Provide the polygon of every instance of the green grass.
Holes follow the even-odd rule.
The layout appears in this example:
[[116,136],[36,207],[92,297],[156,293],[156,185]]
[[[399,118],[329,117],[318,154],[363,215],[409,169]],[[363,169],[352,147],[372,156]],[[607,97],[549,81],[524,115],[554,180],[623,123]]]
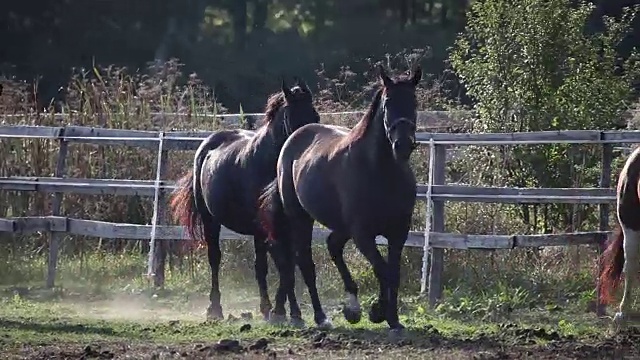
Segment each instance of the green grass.
[[[146,256],[133,253],[113,255],[95,253],[61,258],[55,289],[42,289],[46,259],[40,256],[8,258],[0,270],[0,346],[13,354],[21,354],[27,349],[47,349],[55,345],[80,356],[86,344],[105,344],[109,346],[124,343],[142,353],[155,351],[149,346],[172,346],[178,351],[200,354],[200,347],[227,338],[239,340],[245,346],[265,337],[270,343],[268,347],[279,351],[318,355],[317,341],[320,331],[269,325],[257,316],[258,300],[253,270],[253,257],[242,251],[225,252],[221,275],[222,304],[225,315],[240,318],[242,313],[252,312],[255,318],[250,321],[242,319],[212,323],[205,321],[204,312],[208,304],[210,276],[206,261],[198,256],[168,271],[165,289],[153,289],[145,276]],[[371,358],[370,349],[379,348],[382,354],[399,358],[424,358],[453,359],[467,356],[469,351],[503,351],[498,349],[538,346],[542,350],[547,343],[560,339],[586,342],[603,341],[609,334],[609,320],[596,318],[594,314],[586,311],[592,290],[574,282],[565,284],[564,297],[560,298],[556,293],[537,293],[523,283],[505,281],[507,275],[483,284],[482,291],[476,291],[466,282],[456,283],[451,277],[447,284],[444,301],[434,309],[429,309],[424,299],[417,296],[416,284],[404,282],[399,309],[402,323],[407,326],[404,350],[394,353],[395,346],[389,339],[386,324],[371,324],[365,315],[377,292],[377,284],[369,267],[354,255],[347,259],[362,290],[363,320],[358,324],[348,324],[341,315],[342,284],[332,264],[325,261],[320,250],[317,261],[320,296],[325,310],[336,327],[326,333],[334,342],[329,353],[338,358]],[[304,284],[297,289],[307,325],[313,325],[313,314]],[[272,301],[277,281],[275,271],[271,270],[269,279]],[[241,331],[241,326],[251,324],[251,331]],[[438,350],[441,343],[447,343],[446,350]],[[577,274],[574,279],[582,279],[583,275]]]

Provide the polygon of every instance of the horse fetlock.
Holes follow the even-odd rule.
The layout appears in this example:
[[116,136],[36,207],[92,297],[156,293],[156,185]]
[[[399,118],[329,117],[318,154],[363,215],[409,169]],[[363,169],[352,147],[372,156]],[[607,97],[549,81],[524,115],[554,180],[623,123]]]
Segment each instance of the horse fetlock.
[[393,327],[389,329],[389,337],[391,341],[396,341],[400,340],[404,337],[405,333],[405,328],[402,324],[398,323]]
[[614,315],[613,320],[613,324],[617,331],[625,327],[626,323],[626,318],[624,313],[622,312],[618,312]]
[[373,302],[369,311],[369,320],[373,323],[381,323],[385,321],[386,319],[385,308],[379,301],[375,301],[374,304]]
[[216,305],[212,304],[207,308],[207,319],[210,320],[223,320],[224,318],[222,309],[220,305]]
[[286,323],[287,319],[286,314],[282,313],[278,313],[272,310],[269,316],[268,322],[271,324],[275,325],[279,325],[285,323]]
[[291,316],[290,322],[291,326],[298,328],[304,328],[305,326],[306,325],[304,320],[299,316]]
[[324,320],[319,321],[321,322],[316,322],[317,324],[317,328],[323,330],[329,330],[333,328],[333,324],[332,323],[329,319],[325,317]]
[[263,316],[264,320],[267,321],[269,320],[272,308],[272,304],[267,300],[260,303],[260,312]]
[[362,312],[360,308],[354,309],[348,305],[344,305],[342,309],[342,312],[344,317],[349,323],[354,324],[360,322],[362,314]]

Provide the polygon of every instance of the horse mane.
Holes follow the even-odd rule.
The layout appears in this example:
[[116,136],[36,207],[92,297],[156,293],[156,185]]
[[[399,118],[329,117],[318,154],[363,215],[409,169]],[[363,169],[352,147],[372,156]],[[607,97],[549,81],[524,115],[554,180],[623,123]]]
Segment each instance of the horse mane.
[[332,153],[334,154],[341,150],[346,148],[363,137],[372,123],[380,104],[384,90],[384,88],[382,87],[377,90],[369,107],[365,113],[359,121],[351,130],[347,135],[343,137],[333,150]]
[[[274,121],[279,110],[286,104],[286,100],[284,95],[281,90],[277,92],[272,94],[268,98],[265,108],[265,115],[260,123],[260,127],[270,124]],[[296,86],[291,89],[291,91],[294,96],[294,100],[298,100],[311,95],[299,86]]]
[[262,121],[261,120],[260,126],[264,126],[269,124],[273,122],[276,117],[277,112],[285,105],[286,101],[284,95],[280,90],[278,92],[271,94],[268,99],[265,108],[265,114]]

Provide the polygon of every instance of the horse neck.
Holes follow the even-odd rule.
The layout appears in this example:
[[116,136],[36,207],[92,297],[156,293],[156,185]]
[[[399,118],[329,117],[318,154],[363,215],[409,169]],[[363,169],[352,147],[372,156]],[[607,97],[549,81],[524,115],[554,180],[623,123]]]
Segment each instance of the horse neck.
[[284,131],[283,116],[282,110],[279,110],[276,114],[273,120],[258,130],[255,140],[254,147],[257,154],[262,154],[263,158],[261,160],[268,166],[272,164],[275,172],[275,167],[279,154],[280,150],[287,138],[287,136]]
[[375,167],[387,165],[388,162],[394,162],[391,145],[388,140],[385,132],[383,120],[384,113],[379,107],[376,112],[368,130],[362,138],[362,144],[367,154],[366,159]]

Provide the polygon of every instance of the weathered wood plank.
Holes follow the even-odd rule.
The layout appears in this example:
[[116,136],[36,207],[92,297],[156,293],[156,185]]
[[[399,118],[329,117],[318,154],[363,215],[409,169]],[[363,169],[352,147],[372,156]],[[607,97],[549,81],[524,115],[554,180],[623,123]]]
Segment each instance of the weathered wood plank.
[[512,249],[514,246],[514,236],[510,235],[482,235],[460,234],[433,232],[430,235],[430,245],[435,248],[462,249]]
[[60,133],[64,127],[52,127],[42,126],[0,125],[0,138],[15,137],[34,138],[58,138]]
[[[6,177],[0,179],[0,189],[7,190],[34,191],[49,193],[54,193],[58,192],[84,194],[103,195],[150,196],[154,196],[154,182],[150,180],[103,179],[69,178],[43,177]],[[169,190],[175,189],[175,182],[171,181],[167,184],[164,183],[160,186]]]
[[[464,145],[494,145],[519,143],[523,144],[544,143],[640,143],[640,131],[625,130],[619,131],[580,130],[566,130],[562,131],[551,131],[508,133],[447,133],[417,132],[416,137],[419,142],[425,143],[432,139],[438,144],[449,145],[453,144]],[[157,144],[159,132],[153,131],[75,126],[69,126],[65,128],[65,139],[71,142],[90,143],[98,145],[122,145],[155,148]],[[2,125],[0,129],[0,137],[14,137],[18,136],[44,138],[58,138],[63,128],[59,127]],[[211,133],[207,131],[176,131],[167,133],[167,150],[174,149],[192,150],[196,148],[200,141]]]
[[41,216],[39,217],[18,217],[1,219],[0,224],[0,231],[24,234],[28,234],[38,232],[65,232],[68,230],[67,223],[67,218],[58,216]]
[[[50,289],[54,287],[56,274],[59,249],[60,244],[65,234],[52,231],[49,235],[50,240],[49,245],[48,263],[47,272],[46,287]],[[68,144],[66,140],[58,139],[59,149],[55,172],[55,177],[63,177],[65,172],[66,158],[67,156]],[[54,197],[51,203],[51,216],[60,216],[61,207],[62,203],[63,193],[58,191],[59,192],[55,192]],[[60,134],[62,137],[66,128]]]
[[[444,252],[441,248],[431,247],[431,259],[430,257],[428,296],[430,307],[434,307],[442,296],[443,288]],[[436,145],[434,148],[434,158],[433,179],[431,179],[431,184],[436,185],[444,185],[446,180],[446,155],[447,149],[445,145]],[[430,232],[445,232],[445,201],[433,199],[432,215],[432,219]],[[431,242],[431,235],[429,235],[429,242]]]
[[605,231],[598,231],[594,232],[585,232],[561,234],[546,234],[524,235],[518,235],[514,236],[515,240],[515,247],[538,247],[559,246],[582,245],[596,245],[600,242],[600,238],[609,234]]
[[[68,218],[57,216],[45,216],[43,217],[29,217],[0,219],[0,231],[4,232],[25,234],[42,231],[65,232],[70,234],[100,238],[142,240],[149,240],[152,225],[130,224]],[[514,247],[532,247],[582,245],[592,245],[597,243],[601,237],[611,233],[603,231],[562,234],[520,235],[477,235],[430,232],[430,243],[434,248],[443,249],[510,249]],[[170,240],[189,240],[182,226],[159,225],[157,229],[157,239]],[[407,247],[422,247],[424,242],[423,232],[411,231],[406,243]],[[226,240],[251,240],[250,236],[236,233],[223,226],[220,238]],[[315,242],[324,242],[331,231],[320,227],[314,227],[313,238]],[[384,237],[378,236],[375,241],[380,245],[386,245],[387,241]]]
[[629,130],[619,131],[609,130],[607,131],[602,131],[602,142],[609,143],[640,143],[640,130]]
[[[91,220],[75,219],[69,219],[69,232],[76,235],[115,239],[149,240],[152,226],[148,225],[119,223],[115,223]],[[156,238],[164,240],[188,240],[185,232],[182,226],[175,226],[161,225],[156,227]],[[223,227],[219,238],[227,240],[239,240],[244,239],[244,237]]]
[[0,232],[5,232],[12,233],[16,232],[16,229],[15,220],[9,219],[0,219]]
[[[612,165],[613,155],[613,144],[603,144],[601,151],[601,169],[599,182],[599,186],[603,188],[609,188],[611,185]],[[599,230],[602,232],[606,232],[609,227],[609,218],[610,208],[609,204],[599,204]],[[596,314],[600,316],[605,315],[605,305],[601,303],[602,297],[600,283],[600,278],[598,277],[596,281],[596,301],[597,299]],[[599,240],[597,248],[598,250],[598,256],[600,256],[605,249],[605,242],[602,240],[606,239],[606,234],[597,239]],[[602,269],[602,263],[598,261],[598,275]],[[607,136],[603,133],[603,137]]]
[[432,138],[436,144],[454,145],[455,144],[460,145],[465,144],[469,145],[496,144],[505,143],[507,144],[515,142],[522,143],[530,142],[547,143],[562,143],[575,142],[596,143],[600,141],[600,130],[565,130],[563,131],[518,132],[516,133],[422,133],[416,134],[416,139],[420,142],[429,142]]
[[158,145],[158,140],[159,132],[154,131],[106,128],[75,126],[67,126],[64,132],[65,134],[64,139],[73,143],[81,143],[97,145],[115,145],[130,146],[155,149]]
[[[438,200],[464,202],[507,203],[591,203],[595,204],[610,203],[615,201],[615,190],[608,188],[524,188],[480,187],[461,185],[432,185],[432,198]],[[418,198],[424,198],[427,191],[426,185],[420,184],[417,190],[417,194]]]

